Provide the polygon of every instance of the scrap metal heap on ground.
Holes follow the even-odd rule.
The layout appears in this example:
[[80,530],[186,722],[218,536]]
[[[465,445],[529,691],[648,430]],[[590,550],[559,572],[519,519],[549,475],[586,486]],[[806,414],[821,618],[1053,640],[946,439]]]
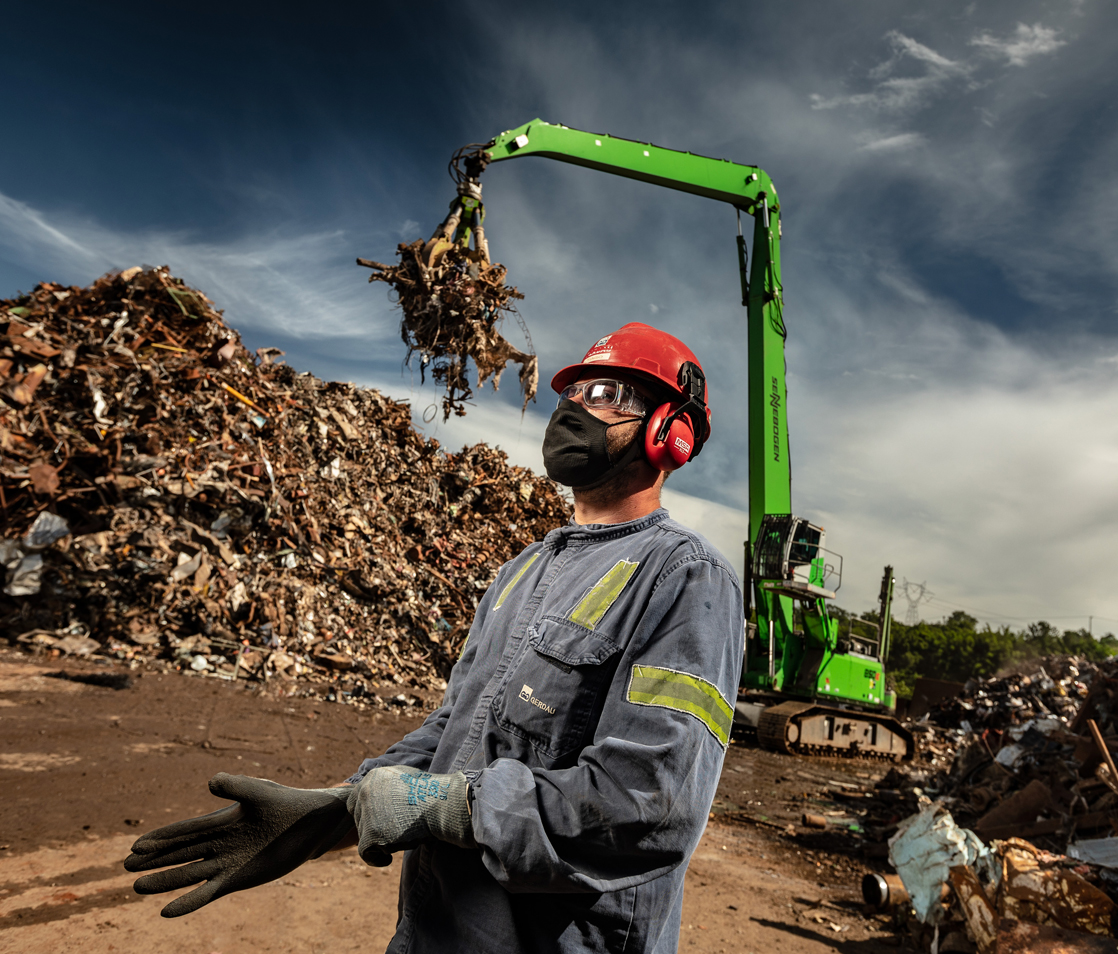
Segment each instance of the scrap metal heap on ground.
[[1110,746],[1118,747],[1118,708],[1113,697],[1118,686],[1118,657],[1098,663],[1061,655],[1020,664],[1014,674],[968,681],[961,693],[933,707],[924,720],[915,724],[925,753],[939,752],[934,766],[890,773],[888,780],[912,784],[944,802],[959,823],[989,838],[1027,837],[1048,850],[1062,852],[1077,835],[1109,829],[1118,818],[1118,779],[1110,777],[1106,757]]
[[[1118,748],[1118,657],[1098,663],[1062,655],[1024,662],[1010,675],[972,680],[915,724],[922,756],[915,764],[892,768],[852,816],[859,820],[870,856],[888,853],[921,924],[913,926],[918,946],[928,947],[939,928],[938,950],[991,952],[1029,950],[1115,951],[1118,921],[1118,777],[1111,750]],[[884,880],[867,875],[866,899],[882,894]]]
[[276,348],[249,353],[207,298],[161,268],[144,267],[105,276],[86,289],[42,283],[29,295],[0,302],[0,496],[4,590],[0,598],[0,637],[43,651],[138,659],[237,678],[295,680],[305,689],[381,705],[373,686],[439,691],[466,636],[475,607],[503,561],[569,518],[569,508],[549,481],[508,463],[504,453],[481,444],[451,455],[413,429],[409,407],[352,384],[328,383],[278,362]]

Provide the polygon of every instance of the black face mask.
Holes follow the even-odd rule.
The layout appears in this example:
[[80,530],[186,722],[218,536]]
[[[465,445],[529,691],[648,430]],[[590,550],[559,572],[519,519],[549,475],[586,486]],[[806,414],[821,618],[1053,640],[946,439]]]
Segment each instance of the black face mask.
[[639,457],[643,450],[645,421],[630,445],[616,462],[611,460],[607,445],[607,431],[611,427],[629,423],[631,419],[608,424],[592,414],[582,406],[564,398],[559,404],[548,424],[543,445],[544,466],[549,477],[561,484],[581,489],[590,489],[605,483]]

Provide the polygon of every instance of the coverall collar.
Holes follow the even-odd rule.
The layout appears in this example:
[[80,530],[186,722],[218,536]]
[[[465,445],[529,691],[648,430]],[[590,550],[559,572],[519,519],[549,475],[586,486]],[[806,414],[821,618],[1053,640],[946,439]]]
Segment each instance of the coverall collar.
[[550,531],[545,537],[543,543],[546,548],[559,549],[572,544],[586,544],[615,539],[643,531],[663,522],[669,518],[669,512],[662,507],[638,519],[618,524],[577,524],[572,517],[568,525]]

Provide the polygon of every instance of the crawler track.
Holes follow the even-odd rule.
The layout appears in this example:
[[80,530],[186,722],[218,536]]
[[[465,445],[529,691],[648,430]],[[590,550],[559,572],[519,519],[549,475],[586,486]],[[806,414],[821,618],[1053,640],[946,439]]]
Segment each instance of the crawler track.
[[915,751],[915,739],[897,720],[887,715],[820,705],[808,702],[787,701],[766,709],[761,715],[757,728],[759,745],[769,750],[797,755],[843,757],[896,762],[911,759]]

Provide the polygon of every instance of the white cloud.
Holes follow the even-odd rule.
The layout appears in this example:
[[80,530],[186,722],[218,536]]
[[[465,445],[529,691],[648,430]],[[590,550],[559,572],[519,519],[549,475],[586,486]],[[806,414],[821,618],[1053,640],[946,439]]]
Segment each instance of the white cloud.
[[107,261],[102,254],[86,247],[65,231],[47,222],[41,213],[26,204],[0,193],[0,245],[7,247],[14,257],[43,266],[43,257],[49,262],[62,261],[69,263],[81,262],[85,267],[101,267],[93,263],[103,263]]
[[[914,39],[895,30],[889,32],[886,37],[893,45],[896,51],[895,58],[906,55],[920,62],[926,63],[934,70],[945,75],[952,74],[962,74],[966,72],[966,68],[959,63],[941,55],[935,51]],[[886,75],[892,70],[886,70],[882,65],[870,74],[876,77]]]
[[749,516],[747,511],[689,495],[672,489],[670,485],[664,488],[662,502],[673,518],[684,525],[695,529],[709,540],[729,562],[741,580],[744,566],[744,542],[749,534]]
[[[1118,596],[1103,582],[1098,569],[1108,564],[1118,530],[1118,422],[1111,411],[1118,399],[1118,382],[1113,375],[1100,377],[1069,366],[1053,371],[1049,361],[1017,352],[1037,386],[1027,391],[982,384],[938,383],[908,391],[887,381],[872,382],[859,394],[843,394],[843,413],[821,434],[817,421],[804,421],[800,434],[813,443],[809,457],[820,465],[801,468],[799,497],[820,507],[814,514],[831,530],[829,545],[845,555],[856,608],[870,606],[875,576],[887,561],[908,579],[927,580],[941,599],[1018,618],[1094,613],[1118,618]],[[829,396],[825,390],[807,395],[819,402]]]
[[1030,26],[1019,22],[1012,35],[1004,39],[1000,39],[987,32],[978,35],[970,41],[971,45],[979,47],[997,55],[1005,57],[1010,65],[1023,67],[1034,57],[1050,53],[1066,45],[1066,41],[1057,39],[1059,31],[1037,23]]
[[865,151],[873,152],[896,151],[907,149],[925,143],[926,139],[923,134],[915,132],[908,132],[880,138],[874,139],[864,144],[861,148]]
[[[866,72],[871,88],[866,91],[833,95],[811,94],[810,99],[812,110],[828,110],[842,107],[867,109],[878,113],[910,115],[926,108],[952,91],[974,92],[991,81],[980,73],[981,58],[953,59],[897,30],[891,30],[884,36],[892,51],[889,57]],[[1060,30],[1037,23],[1030,25],[1018,23],[1011,34],[1001,38],[986,30],[966,42],[989,56],[1003,58],[1010,65],[1023,67],[1035,57],[1052,53],[1066,45],[1066,41],[1058,38]],[[989,126],[993,125],[993,113],[979,108],[980,121]]]
[[44,279],[85,284],[107,271],[142,264],[171,264],[173,272],[204,291],[220,308],[229,309],[240,329],[265,328],[293,337],[314,337],[327,327],[335,334],[390,336],[396,333],[386,300],[362,286],[344,233],[338,230],[253,234],[222,243],[202,240],[183,233],[163,231],[131,232],[114,230],[80,219],[56,221],[42,212],[0,193],[0,246],[7,249],[11,259],[36,270]]
[[[894,50],[890,57],[869,71],[868,76],[875,84],[871,92],[825,97],[818,94],[811,95],[812,108],[817,110],[830,109],[845,106],[864,107],[887,112],[911,111],[923,106],[935,95],[950,83],[968,75],[970,68],[965,64],[950,59],[910,37],[893,29],[884,37]],[[920,66],[919,75],[897,75],[899,70],[914,63]]]

